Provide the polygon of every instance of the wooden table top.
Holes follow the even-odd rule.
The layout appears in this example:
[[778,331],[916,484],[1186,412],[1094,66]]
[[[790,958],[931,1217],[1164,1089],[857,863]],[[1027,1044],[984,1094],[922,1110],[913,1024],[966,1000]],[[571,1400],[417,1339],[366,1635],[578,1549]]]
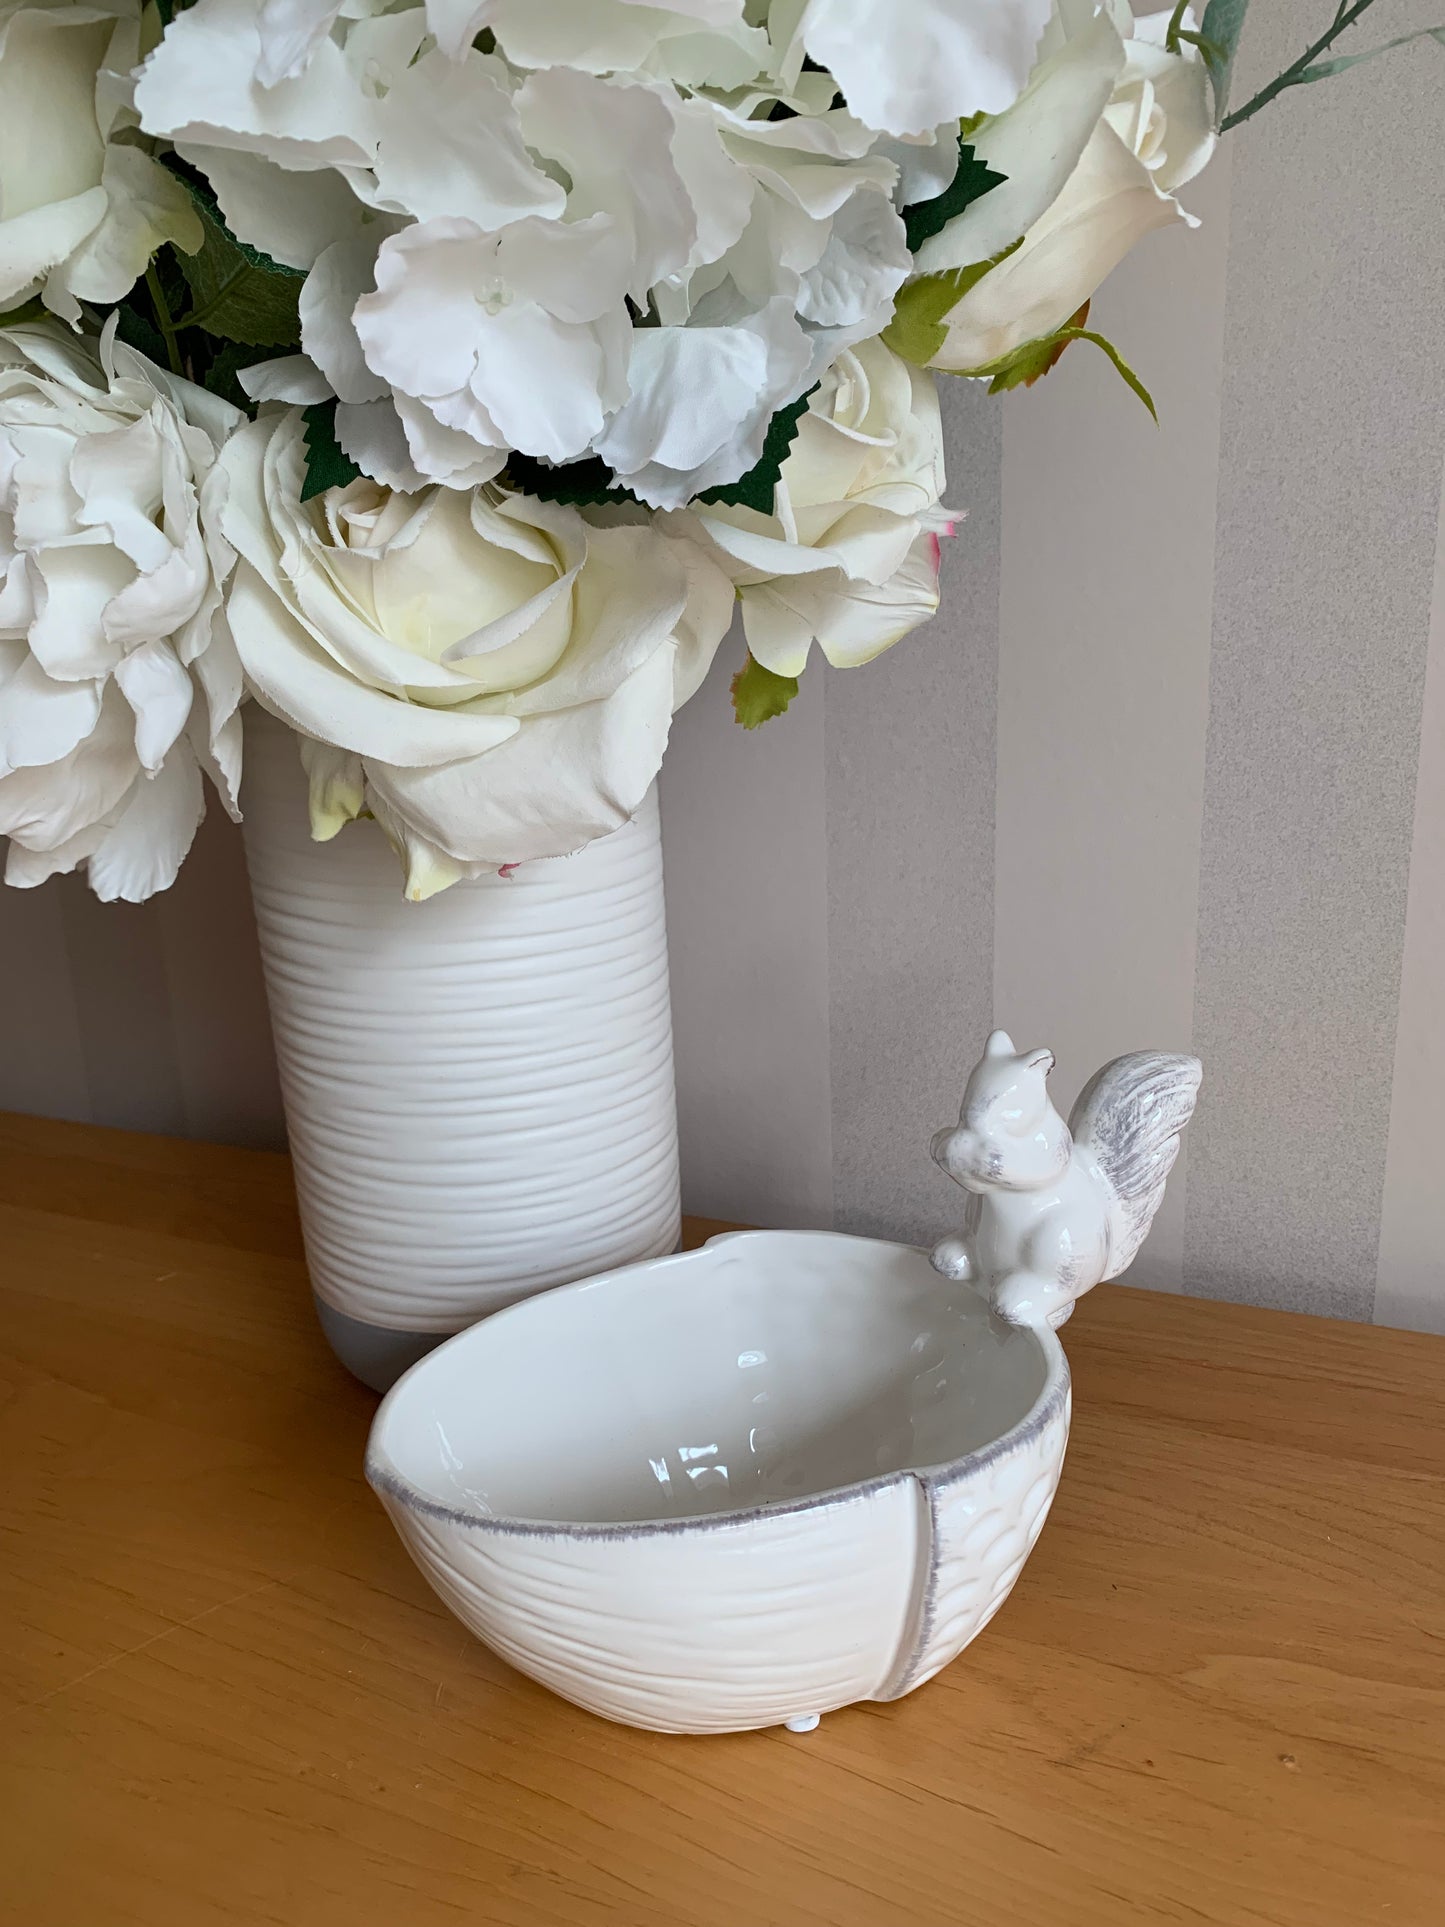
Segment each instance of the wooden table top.
[[284,1158],[0,1116],[0,1520],[0,1918],[7,1927],[594,1927],[1110,1927],[1176,1921],[1234,1927],[1439,1927],[1445,1902],[1445,1341],[1105,1286],[1084,1302],[1066,1334],[1076,1385],[1074,1436],[1053,1515],[1014,1595],[986,1634],[935,1682],[902,1702],[835,1713],[814,1733],[683,1739],[633,1732],[589,1717],[515,1674],[461,1629],[415,1571],[360,1474],[373,1398],[336,1366],[313,1324]]

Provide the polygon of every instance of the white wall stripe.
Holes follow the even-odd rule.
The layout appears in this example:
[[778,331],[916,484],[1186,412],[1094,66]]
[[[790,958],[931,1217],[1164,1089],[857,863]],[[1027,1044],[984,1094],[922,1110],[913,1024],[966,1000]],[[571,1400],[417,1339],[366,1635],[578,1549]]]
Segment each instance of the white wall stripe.
[[1440,1208],[1445,1141],[1440,1110],[1445,1096],[1445,481],[1442,477],[1441,496],[1412,843],[1374,1313],[1374,1322],[1445,1333],[1445,1231]]
[[[1227,154],[1183,195],[1205,224],[1159,235],[1117,270],[1094,305],[1094,323],[1118,343],[1154,394],[1161,420],[1157,429],[1102,357],[1085,344],[1073,346],[1044,384],[1004,401],[1004,521],[999,704],[995,1011],[1021,1047],[1047,1043],[1056,1051],[1055,1098],[1065,1108],[1097,1065],[1130,1048],[1188,1048],[1191,1035],[1210,641],[1229,189]],[[1187,1148],[1131,1281],[1179,1289]]]
[[934,1239],[957,1224],[962,1196],[933,1165],[927,1149],[934,1129],[956,1116],[962,1080],[989,1026],[991,997],[994,759],[1001,444],[999,411],[980,386],[941,379],[949,504],[968,512],[943,554],[943,609],[929,626],[868,666],[828,673],[826,714],[828,919],[834,1201],[838,1228],[918,1242]]

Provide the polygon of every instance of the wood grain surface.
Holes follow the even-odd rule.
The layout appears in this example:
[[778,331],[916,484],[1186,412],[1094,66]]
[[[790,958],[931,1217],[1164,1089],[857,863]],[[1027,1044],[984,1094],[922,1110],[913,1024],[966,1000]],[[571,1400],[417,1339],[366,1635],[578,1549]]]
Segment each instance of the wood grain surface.
[[1076,1378],[1076,1426],[1055,1511],[1013,1597],[988,1632],[934,1683],[902,1702],[830,1715],[817,1732],[686,1740],[632,1732],[584,1715],[508,1670],[452,1620],[412,1567],[359,1472],[373,1399],[334,1363],[314,1328],[284,1159],[30,1119],[0,1118],[0,1461],[5,1466],[0,1601],[0,1920],[8,1927],[595,1927],[1104,1927],[1176,1922],[1238,1927],[1439,1927],[1445,1908],[1445,1341],[1105,1286],[1085,1301],[1065,1335]]

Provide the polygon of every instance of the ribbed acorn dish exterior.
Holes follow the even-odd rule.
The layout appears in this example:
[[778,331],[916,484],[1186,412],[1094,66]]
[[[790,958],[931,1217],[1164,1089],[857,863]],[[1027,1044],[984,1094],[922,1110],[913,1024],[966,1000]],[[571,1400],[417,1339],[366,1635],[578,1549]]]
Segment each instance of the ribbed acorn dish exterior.
[[456,1617],[514,1666],[595,1714],[659,1732],[722,1733],[791,1723],[800,1730],[854,1701],[898,1699],[934,1677],[984,1629],[1012,1590],[1045,1522],[1062,1470],[1071,1409],[1067,1361],[1052,1328],[1017,1329],[993,1317],[974,1287],[942,1281],[914,1248],[827,1233],[761,1232],[722,1236],[704,1247],[556,1291],[477,1325],[418,1363],[389,1393],[372,1427],[366,1472],[413,1559]]
[[247,715],[246,846],[311,1279],[319,1300],[353,1319],[391,1331],[444,1334],[545,1287],[673,1249],[681,1225],[659,813],[654,791],[631,823],[572,857],[522,866],[514,875],[462,882],[422,904],[404,900],[396,857],[374,822],[353,823],[325,845],[310,841],[304,777],[291,734],[253,708]]

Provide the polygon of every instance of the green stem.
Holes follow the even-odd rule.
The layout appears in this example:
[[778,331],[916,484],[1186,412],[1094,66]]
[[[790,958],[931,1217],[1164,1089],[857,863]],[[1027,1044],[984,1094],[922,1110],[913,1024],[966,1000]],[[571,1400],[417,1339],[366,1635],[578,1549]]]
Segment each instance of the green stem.
[[233,289],[247,272],[248,265],[244,260],[227,278],[205,303],[191,310],[174,324],[177,332],[190,328],[203,326],[224,302]]
[[148,264],[145,273],[146,287],[154,309],[158,326],[164,340],[171,372],[178,376],[184,376],[184,364],[177,337],[177,330],[172,321],[154,262]]
[[1220,131],[1224,132],[1246,120],[1288,87],[1299,83],[1305,71],[1319,55],[1326,51],[1337,37],[1373,4],[1373,0],[1355,0],[1353,5],[1339,7],[1329,29],[1295,61],[1240,108],[1226,115],[1220,124]]

